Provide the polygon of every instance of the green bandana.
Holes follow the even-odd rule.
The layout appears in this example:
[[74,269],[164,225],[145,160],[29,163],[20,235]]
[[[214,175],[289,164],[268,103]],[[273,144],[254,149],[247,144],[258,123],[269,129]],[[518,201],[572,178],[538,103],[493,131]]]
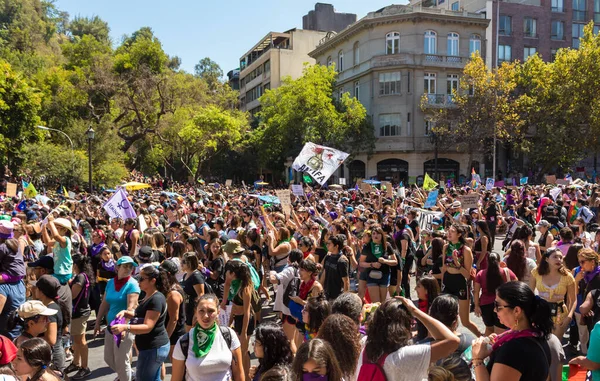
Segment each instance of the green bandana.
[[194,328],[192,333],[193,345],[193,350],[194,354],[197,358],[201,358],[206,356],[210,350],[213,344],[216,335],[217,329],[217,324],[216,321],[211,329],[205,330],[197,323]]
[[383,249],[383,245],[381,244],[374,244],[372,241],[371,244],[371,250],[373,255],[378,259],[382,256],[384,251]]

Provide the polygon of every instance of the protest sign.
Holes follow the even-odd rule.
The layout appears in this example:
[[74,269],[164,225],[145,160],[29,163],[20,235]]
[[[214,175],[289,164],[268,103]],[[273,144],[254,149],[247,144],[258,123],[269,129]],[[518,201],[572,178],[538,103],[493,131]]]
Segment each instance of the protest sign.
[[119,218],[123,219],[130,218],[136,218],[137,216],[131,205],[123,188],[119,188],[103,206],[111,218]]
[[138,215],[138,230],[142,233],[147,229],[147,225],[145,220],[144,215],[140,215],[139,217]]
[[561,179],[557,179],[556,182],[557,186],[558,185],[568,186],[570,183],[570,181],[568,180]]
[[232,179],[226,179],[225,184],[226,187],[231,187],[232,185]]
[[554,188],[549,191],[551,192],[549,192],[553,199],[556,201],[557,198],[562,192],[561,188],[557,187]]
[[549,184],[555,184],[557,183],[557,179],[555,175],[547,175],[546,178],[546,183]]
[[492,190],[494,186],[494,182],[495,183],[493,178],[487,178],[486,181],[486,190]]
[[397,192],[397,196],[401,198],[405,198],[406,196],[406,192],[405,187],[400,187]]
[[393,198],[393,186],[391,182],[383,181],[381,183],[381,188],[385,187],[386,193],[386,197],[391,198]]
[[526,185],[528,182],[528,177],[524,177],[520,178],[520,185]]
[[329,147],[317,145],[311,142],[307,142],[304,146],[302,150],[293,163],[292,168],[299,172],[306,172],[317,182],[322,186],[344,161],[350,154]]
[[432,221],[436,218],[443,218],[443,212],[436,212],[418,208],[410,208],[417,211],[417,220],[419,224],[421,231],[426,230],[432,230]]
[[373,187],[369,184],[362,182],[360,182],[359,186],[361,191],[367,193],[373,190]]
[[276,190],[275,192],[278,199],[279,197],[280,203],[284,212],[287,216],[289,216],[291,212],[291,202],[290,191],[287,189],[283,190]]
[[430,192],[424,205],[424,208],[431,208],[437,205],[437,199],[439,191],[438,190],[434,190]]
[[292,192],[295,196],[302,197],[304,194],[302,184],[291,184]]
[[346,178],[339,178],[339,184],[342,185],[346,185]]
[[475,193],[473,194],[468,194],[461,196],[461,205],[464,210],[478,207],[479,195],[480,194]]
[[71,199],[75,199],[76,196],[75,192],[69,191],[68,192],[68,197]]
[[15,183],[7,183],[6,188],[6,196],[9,197],[13,197],[17,195],[17,184]]

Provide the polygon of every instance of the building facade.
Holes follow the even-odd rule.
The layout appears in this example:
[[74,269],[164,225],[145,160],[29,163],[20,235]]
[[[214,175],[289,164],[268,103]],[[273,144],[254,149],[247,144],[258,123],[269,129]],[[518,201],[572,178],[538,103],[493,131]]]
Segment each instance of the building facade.
[[[435,146],[430,134],[431,125],[427,118],[427,110],[442,107],[452,107],[452,91],[458,88],[461,73],[472,52],[476,51],[485,57],[485,34],[489,21],[482,14],[398,5],[393,5],[371,13],[338,34],[330,34],[310,55],[318,64],[335,66],[339,73],[337,81],[336,97],[347,91],[364,105],[373,122],[377,139],[374,154],[369,156],[365,153],[357,155],[352,162],[346,163],[338,175],[353,181],[357,178],[377,178],[395,183],[415,181],[426,172],[432,175],[435,170]],[[450,152],[439,152],[438,171],[440,178],[456,178],[469,175],[472,166],[479,168],[482,158],[454,150]],[[425,113],[421,108],[421,99],[425,100]]]
[[240,109],[255,115],[260,109],[259,99],[266,89],[276,88],[280,86],[283,78],[290,75],[293,79],[301,77],[305,63],[314,64],[315,60],[308,55],[326,35],[326,32],[296,29],[292,29],[283,33],[271,32],[264,37],[253,47],[240,58],[239,91]]
[[231,70],[227,73],[228,81],[229,86],[234,90],[239,90],[240,86],[239,85],[239,80],[240,70],[238,69],[235,69]]
[[303,16],[303,29],[306,30],[329,31],[340,32],[348,26],[357,21],[357,14],[345,13],[337,13],[332,4],[316,3],[315,9],[308,12],[308,14]]
[[486,62],[489,67],[496,67],[504,61],[518,60],[522,62],[535,53],[539,54],[543,60],[552,62],[559,48],[579,48],[579,40],[583,35],[583,27],[592,20],[594,21],[594,33],[600,32],[600,0],[502,0],[412,0],[410,5],[452,10],[462,10],[484,14],[491,22],[486,33],[487,52]]

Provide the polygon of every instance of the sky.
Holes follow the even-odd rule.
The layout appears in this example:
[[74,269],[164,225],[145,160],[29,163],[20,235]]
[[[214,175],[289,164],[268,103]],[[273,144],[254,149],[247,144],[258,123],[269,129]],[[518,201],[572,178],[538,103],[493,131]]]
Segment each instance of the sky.
[[[189,72],[193,72],[194,65],[204,57],[209,57],[219,64],[225,74],[230,70],[239,67],[239,58],[269,32],[282,32],[289,29],[302,27],[302,16],[314,9],[316,0],[261,0],[251,1],[229,0],[74,0],[58,0],[55,4],[61,11],[66,11],[73,17],[78,15],[87,17],[98,16],[108,23],[114,44],[119,44],[124,35],[129,35],[140,28],[146,26],[150,27],[162,43],[165,51],[168,55],[181,57],[182,68]],[[360,18],[371,12],[394,3],[383,0],[339,0],[332,3],[337,12],[354,13]],[[408,1],[398,0],[395,3],[405,3]]]

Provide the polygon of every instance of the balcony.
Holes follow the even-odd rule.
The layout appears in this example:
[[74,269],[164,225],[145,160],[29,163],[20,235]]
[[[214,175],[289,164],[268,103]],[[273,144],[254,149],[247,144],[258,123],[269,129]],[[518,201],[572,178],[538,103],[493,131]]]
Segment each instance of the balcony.
[[452,56],[432,54],[423,54],[421,57],[422,61],[421,64],[423,65],[462,68],[467,63],[469,59],[468,57]]
[[452,94],[426,94],[427,101],[426,102],[426,107],[435,108],[454,107],[456,106],[454,102]]
[[409,53],[398,53],[400,54],[386,55],[374,56],[371,60],[371,66],[374,68],[386,67],[390,66],[409,65],[414,65],[415,63],[414,55]]

